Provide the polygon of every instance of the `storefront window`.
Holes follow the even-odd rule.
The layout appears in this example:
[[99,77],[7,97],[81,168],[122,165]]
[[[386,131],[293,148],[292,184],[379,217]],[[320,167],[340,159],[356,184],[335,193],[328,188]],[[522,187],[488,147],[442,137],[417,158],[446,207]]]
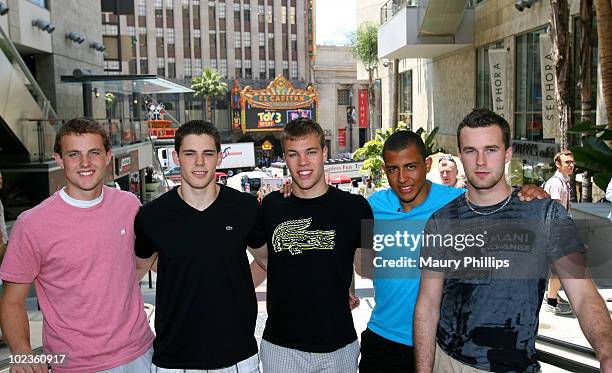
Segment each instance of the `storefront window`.
[[503,42],[498,42],[478,49],[477,50],[477,107],[487,108],[493,110],[490,76],[490,72],[488,55],[489,49],[494,49],[503,48]]
[[521,35],[516,38],[516,84],[515,139],[534,141],[539,141],[543,139],[542,116],[542,86],[540,68],[540,56],[539,35],[546,32],[544,28],[536,31]]
[[408,70],[400,73],[399,82],[399,106],[398,121],[402,121],[412,128],[412,70]]

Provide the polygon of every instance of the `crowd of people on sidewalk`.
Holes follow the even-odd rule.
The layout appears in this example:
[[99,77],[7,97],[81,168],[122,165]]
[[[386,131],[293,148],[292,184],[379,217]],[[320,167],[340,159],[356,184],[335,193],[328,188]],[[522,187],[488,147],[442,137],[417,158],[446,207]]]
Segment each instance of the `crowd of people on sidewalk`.
[[[311,119],[298,118],[284,126],[281,137],[284,158],[292,178],[291,191],[269,193],[261,200],[215,182],[215,172],[221,161],[219,132],[211,122],[189,121],[176,130],[173,161],[181,167],[182,184],[142,207],[135,195],[104,186],[105,173],[111,160],[111,145],[105,130],[94,120],[79,117],[65,123],[57,133],[53,156],[64,172],[66,186],[37,206],[21,214],[15,222],[0,273],[5,289],[0,305],[0,324],[12,355],[20,357],[10,370],[15,373],[52,372],[157,372],[274,373],[481,372],[539,372],[535,348],[539,310],[545,296],[547,305],[558,307],[556,284],[543,295],[551,268],[570,299],[571,307],[605,372],[612,372],[612,319],[589,274],[585,261],[586,248],[579,238],[566,201],[565,178],[574,165],[569,153],[556,156],[559,175],[543,188],[531,185],[513,189],[506,181],[504,165],[513,157],[507,120],[486,109],[475,109],[462,120],[457,129],[459,156],[465,172],[465,184],[459,184],[455,158],[446,155],[438,161],[443,185],[426,179],[433,163],[420,136],[411,131],[396,131],[383,145],[384,172],[391,188],[376,191],[370,178],[359,193],[348,193],[327,185],[323,166],[328,152],[322,127]],[[354,272],[373,280],[375,305],[360,344],[351,312],[360,302],[350,289]],[[33,358],[25,300],[33,283],[43,315],[44,360]],[[151,269],[157,272],[155,335],[149,327],[138,282]],[[267,279],[267,318],[260,347],[254,337],[257,314],[256,287]],[[501,239],[512,229],[515,221],[530,239],[519,244]],[[465,266],[468,257],[487,265]],[[482,239],[483,228],[500,234]],[[408,229],[417,233],[415,242],[407,239]],[[249,264],[247,249],[255,259]]]

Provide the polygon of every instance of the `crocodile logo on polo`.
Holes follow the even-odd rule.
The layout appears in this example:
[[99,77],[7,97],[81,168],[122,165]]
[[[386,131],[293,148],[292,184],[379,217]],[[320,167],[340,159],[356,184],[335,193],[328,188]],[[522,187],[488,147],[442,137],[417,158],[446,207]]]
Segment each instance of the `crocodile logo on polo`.
[[308,230],[312,222],[312,217],[307,219],[291,220],[279,224],[274,231],[272,238],[273,247],[275,252],[289,251],[293,255],[301,254],[305,250],[334,250],[334,245],[335,231],[331,230]]

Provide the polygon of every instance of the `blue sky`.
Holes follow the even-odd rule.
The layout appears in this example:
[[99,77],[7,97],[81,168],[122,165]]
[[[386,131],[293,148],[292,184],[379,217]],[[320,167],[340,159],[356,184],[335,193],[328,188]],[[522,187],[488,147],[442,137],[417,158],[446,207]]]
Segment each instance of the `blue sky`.
[[348,43],[347,33],[353,31],[356,27],[356,0],[318,0],[316,3],[316,43],[321,45],[323,44],[344,45]]

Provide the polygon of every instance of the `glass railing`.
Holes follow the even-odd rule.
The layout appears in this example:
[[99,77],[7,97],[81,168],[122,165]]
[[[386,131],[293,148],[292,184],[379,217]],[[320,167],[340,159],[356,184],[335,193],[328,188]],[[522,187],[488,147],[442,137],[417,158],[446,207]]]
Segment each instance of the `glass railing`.
[[[46,161],[52,159],[54,146],[56,129],[68,120],[59,120],[51,121],[43,120],[27,119],[22,121],[20,139],[28,149],[38,149],[31,156],[32,161]],[[108,119],[100,118],[93,118],[103,126],[109,135],[112,147],[120,147],[132,144],[145,142],[150,140],[146,121],[136,120],[129,118]]]

